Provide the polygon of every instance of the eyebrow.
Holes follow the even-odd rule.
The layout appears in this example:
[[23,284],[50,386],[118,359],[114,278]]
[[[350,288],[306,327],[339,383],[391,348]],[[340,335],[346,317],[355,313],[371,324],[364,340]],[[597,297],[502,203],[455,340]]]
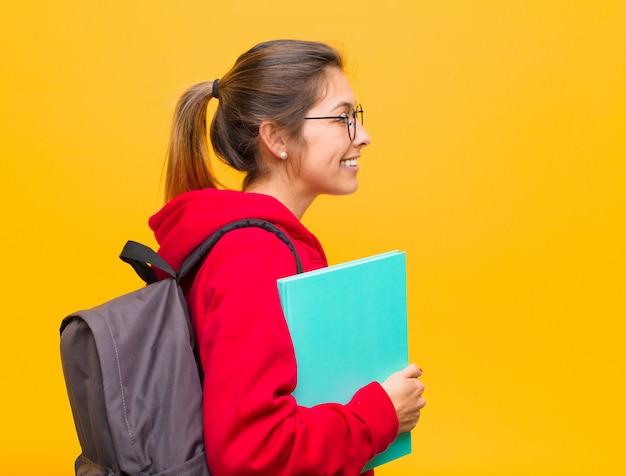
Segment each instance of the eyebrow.
[[333,108],[332,107],[333,112],[334,110],[347,107],[348,108],[354,108],[355,106],[356,105],[349,102],[348,102],[345,101],[340,103]]

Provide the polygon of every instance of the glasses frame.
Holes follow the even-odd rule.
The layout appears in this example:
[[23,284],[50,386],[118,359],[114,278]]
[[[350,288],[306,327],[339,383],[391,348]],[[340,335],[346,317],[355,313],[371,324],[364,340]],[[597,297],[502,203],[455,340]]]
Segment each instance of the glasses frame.
[[[356,134],[356,124],[360,121],[363,126],[364,124],[364,112],[361,104],[357,104],[350,112],[349,114],[345,114],[337,116],[328,116],[306,117],[303,119],[308,120],[331,119],[341,119],[346,120],[346,124],[348,129],[348,134],[351,142],[355,140]],[[352,117],[352,120],[349,118]]]

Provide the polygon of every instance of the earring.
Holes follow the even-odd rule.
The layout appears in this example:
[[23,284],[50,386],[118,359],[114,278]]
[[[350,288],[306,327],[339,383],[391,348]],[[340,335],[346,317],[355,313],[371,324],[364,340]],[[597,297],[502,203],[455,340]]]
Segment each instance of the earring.
[[281,159],[285,160],[286,158],[287,160],[288,155],[286,151],[281,151],[279,155]]

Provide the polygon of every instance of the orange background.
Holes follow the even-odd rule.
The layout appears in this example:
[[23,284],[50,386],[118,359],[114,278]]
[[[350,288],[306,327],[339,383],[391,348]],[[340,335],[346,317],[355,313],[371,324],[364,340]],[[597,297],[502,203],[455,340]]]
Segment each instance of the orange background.
[[14,475],[69,475],[79,450],[60,368],[58,327],[62,316],[140,286],[131,269],[116,258],[127,238],[154,244],[145,221],[161,203],[162,167],[173,104],[181,91],[194,82],[222,76],[241,52],[262,40],[287,37],[327,41],[345,50],[353,87],[365,109],[365,122],[374,141],[361,160],[361,189],[352,197],[321,197],[303,220],[322,240],[333,263],[392,249],[408,251],[411,355],[425,370],[428,404],[413,437],[414,454],[379,469],[378,475],[560,475],[623,474],[623,429],[626,425],[623,397],[625,311],[626,1],[516,0],[344,2],[252,2],[35,0],[31,2],[4,2],[0,9],[0,105],[3,279],[2,288],[4,315],[0,363],[2,373],[0,473]]

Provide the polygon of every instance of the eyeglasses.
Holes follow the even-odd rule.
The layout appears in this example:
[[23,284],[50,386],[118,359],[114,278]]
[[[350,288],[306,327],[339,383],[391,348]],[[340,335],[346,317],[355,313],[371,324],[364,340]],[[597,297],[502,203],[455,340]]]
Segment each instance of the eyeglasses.
[[351,142],[355,139],[356,135],[356,130],[357,118],[363,126],[363,114],[364,112],[362,107],[359,103],[354,109],[352,109],[349,113],[337,116],[330,116],[308,117],[303,118],[306,120],[329,119],[335,119],[339,121],[343,121],[346,125],[348,129],[348,134]]

